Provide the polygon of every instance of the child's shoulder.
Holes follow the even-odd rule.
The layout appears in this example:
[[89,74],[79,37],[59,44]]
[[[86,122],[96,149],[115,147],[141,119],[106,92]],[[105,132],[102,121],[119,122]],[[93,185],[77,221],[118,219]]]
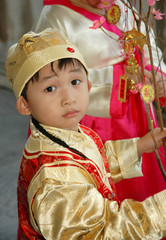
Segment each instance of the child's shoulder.
[[85,134],[90,135],[91,135],[91,134],[99,137],[97,133],[95,132],[90,128],[84,125],[80,124],[79,125],[79,126]]
[[[94,141],[99,144],[100,141],[100,145],[101,143],[103,145],[102,141],[98,134],[95,132],[90,128],[86,126],[80,124],[79,126],[85,134],[92,138]],[[97,139],[97,142],[96,141]]]

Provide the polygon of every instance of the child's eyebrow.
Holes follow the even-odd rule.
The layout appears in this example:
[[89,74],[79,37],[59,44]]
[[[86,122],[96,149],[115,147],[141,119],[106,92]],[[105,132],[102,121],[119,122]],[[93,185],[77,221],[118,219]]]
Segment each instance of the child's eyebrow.
[[75,68],[70,70],[70,72],[81,72],[81,67],[77,68]]
[[[48,76],[43,76],[45,77],[41,78],[41,81],[45,81],[50,79],[51,78],[55,76],[59,76],[58,75],[55,71],[53,74]],[[81,67],[77,67],[79,68],[74,68],[69,71],[69,72],[73,73],[71,72],[82,72],[81,69]]]
[[41,78],[41,81],[45,81],[50,79],[51,78],[55,76],[59,76],[55,73],[54,74],[47,76],[43,76],[45,77]]

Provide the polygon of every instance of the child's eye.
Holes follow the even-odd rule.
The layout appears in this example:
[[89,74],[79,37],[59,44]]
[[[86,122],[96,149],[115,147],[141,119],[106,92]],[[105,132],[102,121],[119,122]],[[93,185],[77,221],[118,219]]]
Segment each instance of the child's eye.
[[48,92],[52,92],[56,90],[56,87],[52,86],[50,86],[46,88],[45,91]]
[[73,86],[74,85],[78,85],[81,81],[77,79],[75,80],[74,80],[71,82]]

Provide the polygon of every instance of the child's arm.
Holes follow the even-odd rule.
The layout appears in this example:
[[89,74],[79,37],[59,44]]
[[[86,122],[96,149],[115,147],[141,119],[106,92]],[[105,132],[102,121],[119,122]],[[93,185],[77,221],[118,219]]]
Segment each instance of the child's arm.
[[155,128],[143,137],[138,140],[137,143],[137,147],[138,155],[141,156],[143,152],[144,153],[148,153],[152,152],[156,149],[157,149],[163,145],[163,140],[166,136],[166,127],[162,132],[160,128]]
[[[34,182],[32,183],[29,195],[33,194],[32,200],[29,203],[31,223],[35,230],[42,235],[46,239],[55,240],[78,239],[101,239],[105,240],[112,239],[116,240],[147,239],[151,239],[159,240],[166,235],[166,190],[149,198],[142,202],[138,202],[130,199],[124,200],[119,208],[117,201],[110,201],[102,196],[93,184],[87,183],[91,180],[86,172],[83,172],[73,166],[69,175],[70,168],[64,167],[60,172],[63,179],[59,179],[59,181],[50,178],[44,179],[37,190]],[[60,174],[55,174],[56,177]],[[37,191],[34,191],[34,186]]]
[[113,179],[114,183],[121,181],[122,179],[126,179],[143,176],[142,169],[142,160],[143,159],[138,156],[137,146],[137,142],[140,138],[133,138],[129,139],[112,141],[110,140],[105,142],[104,146],[106,155],[108,160],[110,172]]
[[108,141],[104,144],[105,150],[109,164],[111,175],[115,183],[121,181],[119,180],[125,179],[143,176],[141,167],[142,163],[142,161],[141,157],[142,153],[147,153],[152,152],[157,148],[158,148],[163,145],[163,141],[162,140],[166,135],[166,130],[165,128],[163,132],[161,132],[160,128],[156,128],[141,138],[135,138],[122,140],[112,141]]

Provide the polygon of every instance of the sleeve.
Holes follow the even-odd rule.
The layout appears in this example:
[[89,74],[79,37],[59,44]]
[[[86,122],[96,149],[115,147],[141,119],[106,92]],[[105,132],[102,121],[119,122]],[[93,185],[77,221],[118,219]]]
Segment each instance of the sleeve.
[[[104,79],[106,80],[109,77],[107,76],[112,76],[112,69],[109,65],[109,67],[105,67],[100,69],[89,69],[89,74],[90,80],[92,83],[92,87],[89,94],[90,99],[88,108],[87,115],[91,116],[107,118],[110,118],[110,105],[112,88],[112,83],[111,83],[107,81],[104,83],[98,82]],[[98,80],[97,82],[95,81]]]
[[133,200],[127,200],[123,201],[120,207],[116,201],[110,201],[106,199],[100,194],[92,183],[90,179],[86,178],[86,173],[81,171],[77,168],[72,167],[72,168],[63,167],[62,169],[58,168],[54,171],[54,175],[47,173],[44,178],[39,174],[40,181],[35,178],[32,179],[31,185],[28,190],[28,197],[31,215],[31,222],[34,229],[46,239],[52,240],[81,239],[108,239],[120,240],[141,239],[160,239],[166,235],[166,191],[161,192],[149,198],[142,202],[138,202]]
[[105,150],[109,164],[111,175],[115,183],[118,182],[123,179],[137,177],[143,176],[141,167],[142,165],[142,158],[138,159],[137,146],[137,140],[140,138],[134,138],[130,139],[124,140],[111,141],[107,141],[104,145]]

